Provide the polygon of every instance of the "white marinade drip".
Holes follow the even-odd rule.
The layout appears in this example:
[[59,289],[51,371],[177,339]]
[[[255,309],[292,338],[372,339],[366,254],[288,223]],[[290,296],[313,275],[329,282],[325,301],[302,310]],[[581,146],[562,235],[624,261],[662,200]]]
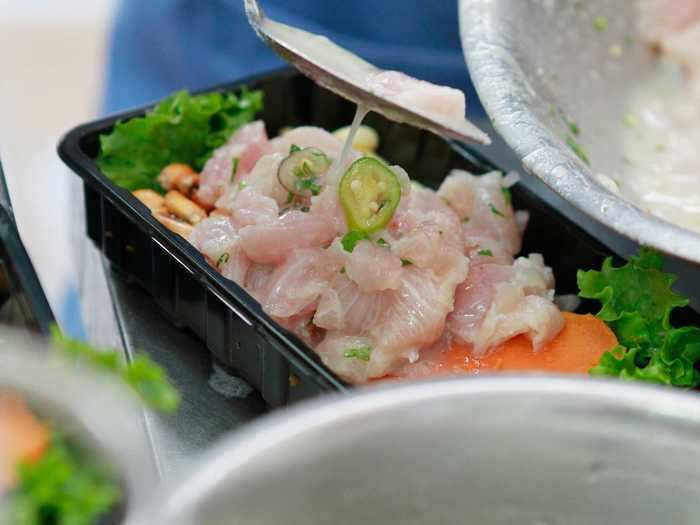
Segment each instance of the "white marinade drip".
[[340,156],[333,163],[329,170],[327,178],[329,184],[337,184],[343,174],[342,171],[346,166],[347,159],[350,153],[355,136],[364,118],[367,114],[369,109],[362,105],[358,105],[349,131],[342,148]]

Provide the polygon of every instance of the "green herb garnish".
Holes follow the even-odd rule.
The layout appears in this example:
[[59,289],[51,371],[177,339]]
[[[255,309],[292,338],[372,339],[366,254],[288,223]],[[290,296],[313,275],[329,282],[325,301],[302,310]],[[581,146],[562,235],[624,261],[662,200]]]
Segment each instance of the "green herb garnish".
[[489,249],[482,249],[477,252],[478,255],[483,256],[493,256],[493,252]]
[[368,238],[368,236],[366,233],[357,231],[350,231],[341,239],[341,243],[344,249],[349,252],[353,251],[356,245],[360,240],[364,240]]
[[262,108],[263,91],[249,91],[244,89],[237,95],[230,93],[211,93],[191,96],[187,91],[180,91],[166,98],[144,116],[118,123],[111,132],[100,136],[100,150],[97,161],[100,170],[114,183],[129,190],[148,188],[162,190],[157,182],[157,176],[166,165],[175,162],[188,164],[199,171],[215,149],[224,144],[235,130],[254,119],[255,114]]
[[401,258],[403,259],[401,259],[402,266],[408,266],[413,264],[410,260]]
[[605,31],[608,27],[608,19],[603,16],[599,16],[594,19],[593,24],[594,28],[599,32],[601,32]]
[[302,150],[302,148],[295,144],[290,145],[290,149],[289,153],[290,155],[294,153]]
[[510,206],[512,202],[512,195],[511,191],[508,187],[502,186],[501,187],[501,191],[503,195],[505,202],[507,206]]
[[239,164],[239,158],[237,157],[233,157],[232,160],[232,166],[231,170],[230,183],[233,183],[235,179],[237,172]]
[[76,340],[63,335],[59,328],[55,324],[51,329],[51,334],[54,345],[66,355],[78,361],[85,362],[98,369],[117,375],[137,393],[148,406],[166,412],[172,412],[177,408],[180,399],[177,391],[171,384],[164,370],[144,355],[137,355],[128,363],[124,362],[118,350],[109,350],[97,349],[82,341]]
[[217,259],[216,264],[216,268],[220,268],[221,265],[226,263],[229,261],[230,257],[229,253],[225,252]]
[[296,184],[298,191],[309,190],[313,196],[319,195],[322,187],[318,184],[317,179],[297,179]]
[[623,120],[626,127],[632,128],[635,127],[638,123],[636,116],[630,113],[626,113]]
[[388,247],[389,245],[390,244],[383,239],[384,238],[379,238],[376,242],[378,246]]
[[586,165],[590,166],[590,161],[582,146],[575,141],[572,136],[566,136],[566,143],[570,148]]
[[579,271],[577,278],[581,297],[599,300],[602,309],[596,315],[608,324],[615,333],[620,345],[603,355],[598,365],[589,372],[595,376],[613,376],[650,382],[688,387],[700,386],[700,375],[695,367],[700,360],[700,328],[692,326],[676,328],[671,325],[670,318],[673,309],[688,305],[688,299],[671,290],[676,277],[662,271],[662,256],[651,249],[642,248],[637,257],[632,257],[628,263],[619,267],[613,266],[611,258],[606,259],[600,271]]
[[573,135],[576,137],[580,136],[581,130],[578,126],[575,121],[571,120],[568,119],[564,113],[562,113],[561,117],[564,122],[564,123],[571,133]]
[[368,346],[364,346],[362,347],[354,348],[346,350],[343,355],[344,357],[349,359],[352,358],[364,361],[369,361],[371,356],[372,348]]
[[13,491],[8,516],[10,525],[93,525],[122,499],[121,491],[106,467],[81,455],[77,449],[68,445],[55,431],[51,443],[44,454],[37,461],[19,464],[17,471],[17,484]]
[[502,217],[504,217],[504,214],[499,210],[491,203],[488,204],[490,205],[488,205],[491,212],[495,215]]

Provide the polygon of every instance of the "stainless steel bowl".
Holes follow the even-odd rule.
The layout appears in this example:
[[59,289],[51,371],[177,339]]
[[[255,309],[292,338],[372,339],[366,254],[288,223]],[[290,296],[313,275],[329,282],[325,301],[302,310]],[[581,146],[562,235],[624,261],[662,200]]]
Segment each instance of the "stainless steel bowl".
[[155,504],[139,523],[216,525],[223,524],[416,524],[556,524],[677,525],[697,523],[696,501],[700,490],[700,399],[695,394],[669,389],[587,379],[500,376],[415,384],[324,399],[276,413],[231,436],[207,453],[188,478]]
[[[56,423],[62,434],[103,460],[114,469],[114,473],[124,490],[124,502],[118,513],[128,517],[136,508],[145,506],[159,481],[148,441],[144,439],[143,429],[132,423],[137,422],[142,410],[131,391],[112,378],[61,360],[55,355],[50,357],[46,343],[43,339],[3,327],[0,330],[0,391],[7,390],[18,393],[42,417]],[[0,523],[4,523],[2,504],[0,500]]]
[[[696,264],[700,262],[700,235],[669,223],[647,213],[596,183],[592,173],[615,173],[623,161],[619,146],[623,128],[626,103],[637,86],[652,79],[655,74],[648,50],[638,34],[636,0],[460,0],[460,24],[465,57],[480,99],[499,132],[522,160],[526,170],[539,178],[582,211],[621,234],[635,241]],[[566,142],[566,125],[558,115],[552,115],[551,108],[560,108],[577,121],[582,132],[577,140],[585,146],[591,160],[593,170],[578,159]],[[594,19],[600,15],[609,21],[607,29],[601,32],[595,29]],[[624,52],[619,56],[610,50],[620,45]]]

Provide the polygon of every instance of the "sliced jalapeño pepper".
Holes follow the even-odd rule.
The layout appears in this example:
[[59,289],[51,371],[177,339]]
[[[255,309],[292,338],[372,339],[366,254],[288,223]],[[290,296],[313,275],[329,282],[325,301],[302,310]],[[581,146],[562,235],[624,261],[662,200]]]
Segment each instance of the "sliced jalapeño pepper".
[[339,197],[350,230],[368,233],[372,233],[382,229],[389,223],[399,203],[401,196],[401,187],[397,176],[386,164],[375,158],[369,157],[362,157],[354,162],[341,179],[339,187]]
[[281,162],[278,171],[278,179],[281,185],[292,194],[302,196],[316,195],[320,192],[319,177],[327,171],[331,164],[331,159],[320,150],[312,147],[301,149],[293,149],[289,156]]

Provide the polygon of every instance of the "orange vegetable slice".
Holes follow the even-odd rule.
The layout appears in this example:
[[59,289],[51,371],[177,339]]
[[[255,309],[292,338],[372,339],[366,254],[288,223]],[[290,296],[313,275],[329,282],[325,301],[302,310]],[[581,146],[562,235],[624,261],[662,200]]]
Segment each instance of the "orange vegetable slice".
[[34,415],[20,397],[13,393],[0,391],[0,493],[11,486],[14,481],[16,467],[19,462],[26,461],[36,461],[42,456],[48,445],[50,438],[50,431]]
[[453,345],[444,355],[446,367],[472,373],[506,371],[551,372],[569,374],[587,374],[590,369],[598,363],[602,355],[616,346],[618,342],[612,330],[601,320],[590,314],[582,315],[564,312],[565,326],[555,339],[551,341],[538,351],[534,351],[529,339],[522,335],[513,338],[493,349],[485,357],[477,358],[471,356],[469,346]]

